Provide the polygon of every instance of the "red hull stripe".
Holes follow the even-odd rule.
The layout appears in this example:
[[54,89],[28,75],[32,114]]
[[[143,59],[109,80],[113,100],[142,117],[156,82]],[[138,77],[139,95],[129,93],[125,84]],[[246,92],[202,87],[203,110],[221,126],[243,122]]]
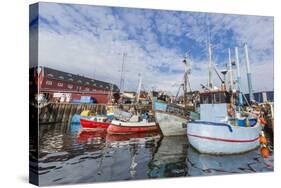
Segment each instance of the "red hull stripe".
[[239,142],[243,143],[248,142],[254,142],[258,140],[259,138],[258,136],[257,138],[250,140],[237,140],[227,139],[217,138],[202,136],[190,134],[187,135],[190,136],[204,139],[217,141],[228,142]]
[[106,122],[98,122],[90,120],[82,119],[80,119],[81,126],[84,128],[100,128],[107,129],[109,127],[110,123]]

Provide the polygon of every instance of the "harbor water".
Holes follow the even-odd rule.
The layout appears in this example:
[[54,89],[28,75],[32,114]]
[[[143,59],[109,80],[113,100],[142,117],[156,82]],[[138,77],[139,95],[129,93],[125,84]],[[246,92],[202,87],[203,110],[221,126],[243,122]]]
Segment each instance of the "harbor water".
[[188,144],[186,136],[163,137],[158,133],[123,135],[110,135],[103,131],[89,131],[83,130],[79,124],[64,125],[58,124],[46,125],[39,126],[39,179],[40,185],[50,185],[115,181],[144,179],[174,177],[199,176],[262,172],[269,172],[273,171],[273,152],[268,159],[262,158],[258,149],[239,155],[217,156],[201,154],[196,151]]

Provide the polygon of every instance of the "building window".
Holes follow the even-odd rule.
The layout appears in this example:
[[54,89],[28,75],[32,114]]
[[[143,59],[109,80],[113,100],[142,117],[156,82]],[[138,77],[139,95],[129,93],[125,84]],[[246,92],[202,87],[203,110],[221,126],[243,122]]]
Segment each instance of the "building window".
[[51,75],[50,73],[46,76],[50,77],[54,77],[52,73]]
[[63,80],[65,78],[63,76],[59,76],[59,78]]
[[89,91],[90,89],[86,87],[85,90],[85,91]]
[[68,86],[67,86],[70,90],[71,88],[72,90],[73,86],[72,84],[68,84]]
[[58,82],[57,86],[62,87],[63,87],[63,83],[59,82]]
[[47,80],[46,83],[46,85],[52,85],[52,81]]
[[92,89],[93,92],[96,92],[96,89]]

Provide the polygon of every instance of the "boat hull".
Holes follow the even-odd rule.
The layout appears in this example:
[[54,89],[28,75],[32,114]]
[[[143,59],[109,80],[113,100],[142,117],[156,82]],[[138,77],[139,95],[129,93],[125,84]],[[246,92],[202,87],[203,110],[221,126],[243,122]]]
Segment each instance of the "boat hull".
[[165,112],[160,111],[156,111],[155,114],[156,122],[158,123],[163,135],[166,136],[187,135],[187,119],[184,118],[176,115]]
[[107,130],[108,133],[111,134],[129,134],[146,132],[150,132],[157,131],[158,129],[155,122],[151,123],[137,122],[124,122],[113,120]]
[[201,121],[188,122],[187,134],[189,142],[193,147],[201,153],[216,154],[234,154],[243,153],[254,149],[258,147],[260,143],[259,142],[259,134],[261,130],[261,127],[259,123],[252,127],[245,127],[233,126],[229,124]]
[[80,123],[82,127],[82,128],[87,129],[98,129],[96,128],[107,129],[109,127],[110,123],[111,122],[98,122],[93,120],[87,119],[82,119],[84,118],[80,119]]

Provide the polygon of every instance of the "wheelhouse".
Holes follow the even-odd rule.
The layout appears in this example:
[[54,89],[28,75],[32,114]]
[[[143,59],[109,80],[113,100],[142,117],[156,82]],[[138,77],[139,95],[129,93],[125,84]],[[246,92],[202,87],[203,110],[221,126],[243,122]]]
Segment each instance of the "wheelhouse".
[[226,103],[230,103],[230,97],[231,99],[230,95],[231,96],[229,92],[225,91],[210,91],[206,92],[200,93],[200,104],[217,104]]

